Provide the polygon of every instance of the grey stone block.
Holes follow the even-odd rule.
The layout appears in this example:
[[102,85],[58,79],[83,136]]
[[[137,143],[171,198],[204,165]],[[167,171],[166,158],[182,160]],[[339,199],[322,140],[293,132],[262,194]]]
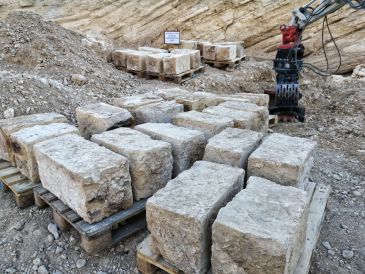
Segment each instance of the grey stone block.
[[166,102],[161,102],[153,104],[145,105],[140,107],[135,110],[135,116],[136,124],[150,123],[171,123],[173,117],[180,113],[184,111],[184,106],[173,101],[164,101]]

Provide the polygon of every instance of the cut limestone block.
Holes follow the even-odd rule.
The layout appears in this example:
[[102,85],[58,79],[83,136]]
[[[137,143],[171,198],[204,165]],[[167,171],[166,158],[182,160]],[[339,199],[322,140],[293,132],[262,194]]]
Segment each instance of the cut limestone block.
[[237,97],[233,97],[229,95],[223,95],[225,96],[218,95],[221,100],[224,101],[232,101],[246,103],[252,103],[252,100],[248,99],[245,99]]
[[166,100],[175,100],[177,97],[181,96],[185,96],[191,94],[191,92],[190,91],[179,88],[169,88],[165,89],[159,89],[153,93],[161,97]]
[[217,134],[226,128],[230,127],[234,127],[234,122],[232,118],[227,117],[223,117],[195,111],[190,111],[183,113],[177,114],[173,119],[173,124],[179,126],[202,131],[204,133],[206,140]]
[[163,58],[171,56],[171,54],[169,53],[158,53],[156,54],[148,54],[146,57],[146,70],[147,72],[158,73],[162,73],[164,72],[163,65]]
[[305,241],[308,213],[308,201],[305,191],[292,187],[279,185],[268,180],[257,177],[250,177],[247,188],[238,193],[225,207],[220,210],[212,228],[212,266],[213,274],[248,274],[260,273],[271,274],[293,274]]
[[220,42],[219,45],[235,45],[236,47],[236,58],[241,58],[245,56],[244,51],[244,43],[242,42]]
[[233,119],[234,121],[234,127],[236,128],[247,129],[257,130],[257,128],[261,128],[259,127],[261,126],[254,123],[258,120],[258,116],[256,113],[252,112],[241,111],[236,109],[227,108],[220,106],[216,106],[214,107],[210,107],[203,110],[204,113],[221,116],[224,117],[229,117]]
[[143,94],[141,95],[137,95],[127,96],[119,98],[114,98],[113,101],[113,105],[117,106],[118,107],[125,108],[129,111],[134,115],[137,108],[150,104],[156,103],[164,101],[164,99],[159,96],[152,94]]
[[259,106],[255,104],[249,103],[245,103],[237,101],[227,101],[218,105],[220,106],[235,109],[243,111],[253,112],[257,114],[257,118],[258,120],[254,123],[258,125],[256,130],[264,132],[267,132],[269,123],[269,112],[267,107]]
[[217,45],[215,46],[216,60],[219,61],[228,61],[232,60],[236,58],[236,46],[234,45]]
[[10,134],[15,132],[23,128],[31,127],[37,125],[44,125],[52,123],[67,123],[66,117],[60,114],[56,113],[42,113],[38,114],[34,114],[26,116],[22,116],[14,118],[0,120],[0,159],[1,159],[15,163],[15,160],[13,156],[13,152],[10,139]]
[[209,45],[211,45],[211,42],[205,41],[197,41],[197,48],[200,52],[202,57],[206,57],[204,55],[204,46]]
[[79,130],[75,127],[71,125],[63,123],[52,123],[54,124],[43,125],[39,125],[27,128],[22,129],[10,135],[12,145],[14,154],[15,160],[16,165],[21,173],[26,176],[29,180],[35,183],[39,181],[38,166],[34,155],[33,146],[37,143],[59,136],[67,134],[79,134]]
[[131,207],[133,203],[133,199],[129,169],[129,163],[127,158],[122,156],[83,138],[75,134],[69,134],[38,143],[34,147],[34,151],[38,166],[40,177],[43,187],[50,191],[78,214],[82,218],[89,223],[95,223],[123,209]]
[[203,55],[204,59],[211,60],[216,60],[216,52],[215,48],[216,46],[212,44],[208,43],[204,44],[203,45]]
[[129,49],[118,49],[113,51],[112,56],[113,64],[118,68],[123,67],[123,68],[127,67],[127,53],[131,52],[135,52],[135,50]]
[[147,201],[146,210],[148,228],[152,235],[154,244],[165,260],[184,272],[185,273],[206,273],[210,266],[211,242],[211,225],[219,209],[232,199],[232,197],[242,189],[243,185],[244,170],[242,169],[204,161],[200,161],[195,163],[191,169],[185,171],[169,182],[164,189],[159,190]]
[[168,53],[168,50],[164,49],[149,47],[138,47],[139,52],[140,51],[143,51],[155,53]]
[[78,126],[80,130],[82,136],[88,139],[94,134],[100,133],[108,130],[124,126],[130,126],[133,122],[133,116],[128,110],[110,105],[103,103],[96,103],[76,108],[76,115]]
[[150,136],[154,139],[161,140],[170,143],[172,146],[172,153],[174,161],[173,166],[173,177],[175,177],[183,171],[188,169],[192,166],[194,162],[203,158],[206,142],[204,134],[200,131],[185,128],[176,126],[168,123],[145,123],[147,124],[138,125],[135,129],[140,131]]
[[171,178],[172,173],[173,161],[170,144],[166,142],[151,139],[150,137],[135,130],[127,128],[121,128],[91,136],[93,141],[111,150],[128,158],[130,165],[130,172],[132,180],[132,186],[134,199],[138,200],[152,196],[157,190],[164,187]]
[[274,133],[266,138],[258,149],[250,155],[248,165],[248,175],[262,177],[280,184],[298,187],[307,179],[308,179],[310,170],[313,164],[313,154],[317,143],[315,141],[303,138],[295,137]]
[[148,54],[152,54],[150,52],[140,51],[133,51],[127,53],[127,68],[128,70],[137,71],[145,71],[146,69],[146,57]]
[[227,100],[244,99],[249,101],[249,103],[252,103],[257,105],[262,106],[268,107],[269,103],[269,95],[265,94],[261,94],[245,93],[237,93],[232,95],[228,95],[222,96]]
[[189,49],[196,50],[197,48],[198,43],[197,41],[189,40],[180,40],[180,45],[178,46],[182,49]]
[[177,103],[183,104],[186,111],[192,110],[201,111],[206,108],[210,106],[215,106],[222,102],[223,100],[216,95],[211,93],[205,92],[193,92],[195,93],[190,93],[185,95],[177,96],[175,99]]
[[175,102],[177,101],[165,101],[160,103],[151,104],[139,107],[135,111],[135,116],[136,124],[150,123],[171,123],[173,117],[180,113],[184,111],[184,106]]
[[180,74],[182,73],[190,70],[190,55],[185,53],[183,54],[172,54],[172,55],[168,57],[164,57],[163,60],[164,73],[168,75],[173,75]]
[[215,136],[210,139],[205,149],[204,160],[217,163],[225,164],[242,168],[246,169],[249,156],[259,145],[264,134],[249,130],[234,128],[227,128]]
[[175,49],[171,51],[171,53],[178,54],[189,54],[190,56],[190,68],[193,69],[197,68],[201,66],[201,58],[200,51],[198,50],[180,49]]

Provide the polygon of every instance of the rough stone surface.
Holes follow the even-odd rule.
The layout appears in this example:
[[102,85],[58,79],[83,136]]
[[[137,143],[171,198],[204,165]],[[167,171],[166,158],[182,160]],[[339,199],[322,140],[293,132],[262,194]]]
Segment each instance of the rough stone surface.
[[88,80],[87,79],[84,75],[78,74],[75,74],[71,75],[71,82],[80,86],[81,86],[87,83]]
[[245,56],[244,49],[244,43],[242,42],[220,42],[219,45],[235,45],[236,47],[236,58],[240,58]]
[[176,96],[175,100],[179,103],[184,105],[184,109],[187,111],[192,110],[201,111],[206,108],[210,106],[215,106],[222,102],[223,100],[216,95],[211,93],[205,92],[192,92],[194,93],[183,94],[185,95]]
[[159,96],[152,94],[144,94],[142,95],[137,95],[127,96],[120,98],[114,98],[113,101],[113,105],[117,106],[118,107],[125,108],[129,111],[134,115],[136,109],[142,106],[148,105],[149,104],[156,103],[164,101],[164,99]]
[[169,143],[172,145],[173,165],[173,177],[176,177],[177,175],[191,167],[195,161],[200,160],[203,158],[206,142],[204,134],[200,131],[185,128],[176,126],[168,123],[145,123],[147,124],[138,125],[135,129],[140,131],[150,136],[154,139],[161,140]]
[[255,121],[255,125],[257,125],[255,129],[256,130],[264,132],[267,132],[269,123],[269,112],[267,107],[258,106],[258,105],[250,103],[245,103],[237,101],[227,101],[218,105],[223,107],[235,109],[243,111],[252,112],[256,113],[257,115],[257,121]]
[[191,94],[191,92],[180,88],[169,88],[165,89],[159,89],[153,93],[161,97],[166,100],[174,100],[178,97],[182,96],[186,96],[190,94]]
[[88,223],[95,223],[123,209],[129,208],[133,204],[133,199],[128,159],[120,155],[87,140],[75,134],[69,134],[38,143],[34,147],[35,156],[38,164],[40,178],[43,186],[55,195],[73,210]]
[[214,107],[210,107],[203,110],[204,113],[221,116],[224,117],[229,117],[233,119],[234,121],[234,127],[239,128],[256,130],[260,126],[254,123],[258,120],[258,115],[252,112],[248,112],[242,111],[235,109],[227,108],[220,106],[216,106]]
[[259,145],[264,134],[253,131],[243,129],[231,128],[227,128],[215,136],[210,139],[205,149],[204,160],[238,167],[246,169],[247,165],[248,158],[250,155]]
[[180,43],[179,48],[184,49],[190,49],[195,50],[197,49],[197,45],[198,45],[197,41],[191,40],[180,40]]
[[175,49],[171,51],[171,52],[175,54],[189,54],[190,56],[190,68],[193,69],[197,68],[201,66],[201,57],[200,52],[199,50],[181,49]]
[[94,134],[100,133],[108,130],[124,126],[130,126],[134,120],[132,114],[128,110],[110,105],[103,103],[96,103],[76,108],[76,114],[78,126],[80,130],[82,136],[88,139]]
[[150,137],[135,130],[127,128],[120,128],[92,136],[92,141],[97,143],[111,150],[128,158],[130,165],[130,172],[132,180],[132,186],[134,199],[137,200],[151,196],[158,190],[166,185],[166,184],[171,178],[173,164],[173,160],[171,150],[171,145],[166,142],[151,139]]
[[180,74],[189,70],[190,70],[190,55],[185,53],[183,54],[174,54],[168,57],[164,57],[163,60],[164,73],[168,75],[173,75]]
[[244,93],[243,93],[237,93],[232,95],[228,95],[222,96],[227,100],[241,99],[245,99],[249,101],[249,103],[252,103],[257,105],[262,106],[268,107],[269,101],[269,95],[265,94]]
[[173,124],[179,126],[188,128],[202,131],[204,133],[206,140],[217,134],[226,128],[230,127],[234,127],[234,122],[232,118],[218,116],[200,112],[194,111],[188,111],[190,112],[181,113],[177,115],[173,119]]
[[127,52],[127,69],[135,71],[145,71],[146,69],[146,55],[149,54],[150,54],[150,52],[140,51],[129,51],[131,52]]
[[215,46],[216,60],[219,61],[227,61],[232,60],[236,58],[236,52],[237,50],[235,45],[217,45]]
[[212,60],[216,60],[216,53],[215,48],[216,46],[210,43],[204,43],[202,46],[203,50],[203,54],[201,55],[205,58],[203,59]]
[[38,166],[34,154],[33,147],[35,144],[55,137],[73,133],[75,134],[79,134],[79,130],[75,127],[71,125],[62,123],[54,123],[52,124],[35,126],[27,128],[22,129],[10,135],[11,140],[11,144],[13,149],[15,160],[16,165],[22,174],[26,176],[30,181],[35,182],[39,182]]
[[148,201],[146,207],[147,223],[155,244],[164,259],[174,265],[185,273],[206,273],[210,267],[211,231],[211,225],[219,209],[232,199],[232,197],[242,189],[243,185],[244,170],[214,163],[203,161],[199,161],[194,164],[192,168],[182,173],[177,177],[169,182],[164,189],[162,189],[156,193]]
[[164,49],[149,47],[139,47],[138,49],[139,51],[143,51],[155,53],[168,53],[168,50]]
[[266,138],[258,149],[253,152],[249,158],[248,169],[248,175],[262,177],[282,185],[299,186],[308,178],[310,170],[313,164],[313,153],[317,144],[315,141],[303,138],[295,137],[274,133]]
[[204,46],[211,45],[211,42],[205,41],[197,41],[197,48],[200,52],[202,57],[204,57],[205,59],[204,52]]
[[164,101],[166,102],[161,102],[153,104],[145,105],[140,107],[135,110],[135,116],[136,124],[141,124],[150,122],[153,123],[171,123],[172,119],[175,115],[184,111],[184,106],[175,102],[177,101]]
[[158,73],[162,73],[164,72],[163,63],[163,58],[171,56],[171,54],[169,53],[156,53],[154,54],[148,54],[146,57],[146,71],[149,72]]
[[269,274],[289,274],[293,273],[305,241],[308,212],[308,201],[305,191],[291,187],[278,185],[268,180],[257,177],[250,177],[247,188],[236,195],[225,207],[220,210],[212,228],[213,243],[212,248],[212,269],[214,274],[254,274],[258,273]]
[[113,51],[112,56],[112,60],[115,67],[120,68],[126,68],[127,66],[127,54],[131,52],[135,52],[135,50],[131,49],[117,49]]
[[13,108],[8,108],[10,109],[5,110],[3,114],[5,119],[7,119],[14,118],[15,114],[15,112]]
[[14,162],[11,143],[10,138],[10,134],[15,132],[23,128],[31,127],[37,125],[44,125],[52,123],[67,123],[67,119],[63,115],[56,113],[42,113],[40,114],[36,114],[25,116],[20,116],[15,118],[7,119],[0,120],[0,158],[5,160]]

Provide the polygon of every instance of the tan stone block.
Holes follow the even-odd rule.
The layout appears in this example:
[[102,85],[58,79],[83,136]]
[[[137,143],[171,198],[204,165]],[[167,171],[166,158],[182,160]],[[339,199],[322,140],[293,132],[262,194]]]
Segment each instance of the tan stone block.
[[156,54],[148,54],[146,57],[146,71],[149,72],[158,73],[162,73],[164,72],[163,63],[163,58],[171,56],[171,54],[167,53],[158,53]]
[[171,52],[175,54],[189,54],[190,56],[190,68],[192,69],[199,68],[201,65],[201,58],[200,51],[198,50],[180,49],[175,49],[171,51]]
[[197,48],[198,43],[197,41],[189,40],[180,40],[180,43],[179,48],[184,49],[189,49],[196,50]]
[[158,89],[158,90],[154,92],[154,94],[166,100],[175,100],[177,97],[184,96],[191,94],[192,92],[189,91],[181,88],[166,88],[164,89]]
[[152,94],[140,94],[142,95],[123,96],[125,97],[118,98],[114,98],[113,101],[113,105],[118,107],[127,109],[129,111],[133,114],[134,117],[135,113],[135,110],[140,107],[143,106],[164,101],[164,99],[159,96]]
[[138,108],[134,111],[136,124],[151,123],[171,123],[173,117],[180,113],[184,111],[184,106],[173,101],[166,101],[157,103],[145,105]]
[[168,50],[164,49],[149,47],[138,47],[139,52],[140,51],[143,51],[155,53],[168,53]]
[[204,46],[206,45],[210,45],[213,43],[206,41],[197,41],[197,48],[200,52],[201,56],[205,58],[204,53]]
[[217,45],[215,46],[216,60],[219,61],[228,61],[232,60],[236,58],[236,46],[234,45]]
[[112,52],[112,60],[115,67],[120,68],[126,68],[127,66],[127,54],[131,52],[135,52],[135,50],[129,49],[117,49]]
[[219,98],[220,97],[212,93],[204,92],[194,92],[184,95],[178,96],[175,98],[176,102],[177,102],[184,105],[185,110],[189,111],[190,110],[202,111],[206,108],[211,106],[215,106],[222,102],[223,100]]
[[206,43],[208,44],[203,44],[203,52],[202,56],[207,60],[216,60],[216,49],[215,51],[216,46],[212,44],[208,43],[210,44]]
[[127,52],[127,68],[128,70],[139,71],[145,71],[146,69],[146,56],[151,53],[150,52],[138,51]]
[[238,93],[231,95],[226,95],[222,97],[224,97],[228,100],[232,100],[239,99],[249,100],[249,103],[252,103],[257,105],[262,106],[268,107],[269,103],[269,95],[265,94],[244,93],[243,93]]
[[220,42],[219,45],[235,45],[236,47],[236,58],[240,58],[245,56],[244,47],[244,43],[242,42]]
[[172,55],[168,57],[164,57],[163,60],[164,73],[168,75],[173,75],[180,74],[189,70],[190,70],[190,55],[188,54],[172,54]]

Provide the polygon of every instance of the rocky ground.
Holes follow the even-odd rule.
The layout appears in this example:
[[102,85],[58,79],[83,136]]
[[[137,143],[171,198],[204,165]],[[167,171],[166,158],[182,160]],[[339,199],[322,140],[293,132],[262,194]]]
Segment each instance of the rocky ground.
[[[323,78],[305,70],[302,76],[303,102],[307,109],[307,122],[303,124],[297,123],[278,124],[272,131],[319,140],[320,146],[316,154],[314,167],[311,173],[311,181],[330,184],[332,189],[327,212],[316,251],[313,258],[311,270],[311,274],[356,273],[365,273],[365,156],[364,105],[365,81],[360,78],[337,76]],[[110,102],[111,98],[128,94],[148,92],[163,86],[173,86],[173,84],[143,80],[115,69],[103,58],[98,56],[82,42],[82,36],[51,23],[42,21],[40,17],[27,13],[14,13],[5,21],[0,23],[0,117],[19,115],[48,111],[55,111],[65,114],[71,122],[75,121],[74,110],[77,106],[96,101]],[[0,273],[138,273],[135,263],[135,247],[147,234],[146,230],[139,233],[109,250],[105,251],[93,256],[86,255],[79,247],[79,236],[73,231],[60,233],[58,238],[49,229],[52,218],[50,208],[39,210],[33,206],[23,210],[17,209],[10,193],[0,193]],[[227,72],[208,67],[204,74],[183,84],[186,89],[210,91],[216,93],[257,92],[272,89],[274,81],[271,63],[251,60],[244,63],[234,72]]]

